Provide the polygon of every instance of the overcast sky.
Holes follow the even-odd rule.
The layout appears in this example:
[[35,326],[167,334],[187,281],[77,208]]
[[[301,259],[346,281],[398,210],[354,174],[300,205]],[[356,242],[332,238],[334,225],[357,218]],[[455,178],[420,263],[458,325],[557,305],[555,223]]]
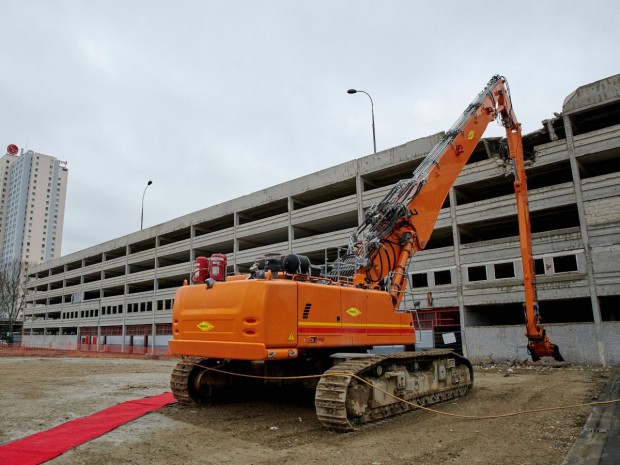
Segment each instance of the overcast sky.
[[148,179],[153,181],[145,195],[144,228],[247,194],[372,153],[370,100],[363,94],[347,95],[348,88],[365,89],[374,99],[377,150],[387,149],[449,128],[494,74],[506,75],[524,134],[541,128],[541,121],[562,110],[563,99],[579,86],[620,73],[620,8],[617,1],[399,1],[306,1],[110,0],[100,1],[0,0],[0,152],[10,143],[67,161],[69,172],[62,254],[71,253],[139,230],[142,195]]

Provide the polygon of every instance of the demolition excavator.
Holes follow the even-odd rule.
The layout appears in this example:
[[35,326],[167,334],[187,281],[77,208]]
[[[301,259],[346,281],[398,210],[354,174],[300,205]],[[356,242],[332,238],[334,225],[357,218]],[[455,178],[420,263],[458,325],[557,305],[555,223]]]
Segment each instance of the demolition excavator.
[[[470,362],[459,354],[443,349],[415,351],[416,338],[413,312],[401,306],[408,285],[407,265],[413,255],[426,247],[445,199],[490,122],[496,120],[505,128],[508,150],[506,156],[513,166],[525,295],[525,314],[528,349],[534,360],[547,355],[561,361],[558,346],[550,342],[541,320],[537,299],[521,129],[514,112],[506,78],[494,76],[435,147],[429,153],[409,178],[396,183],[384,198],[366,211],[364,221],[351,236],[346,254],[324,269],[311,264],[307,257],[295,254],[264,259],[264,266],[253,266],[248,274],[226,276],[226,256],[197,257],[191,277],[192,285],[186,282],[176,293],[173,312],[173,337],[169,342],[170,353],[183,357],[171,374],[172,393],[180,403],[190,404],[228,398],[265,386],[297,383],[313,389],[317,416],[322,424],[335,430],[350,431],[362,425],[416,408],[464,395],[473,384],[473,370]],[[373,349],[382,346],[401,347],[402,352],[378,354]]]

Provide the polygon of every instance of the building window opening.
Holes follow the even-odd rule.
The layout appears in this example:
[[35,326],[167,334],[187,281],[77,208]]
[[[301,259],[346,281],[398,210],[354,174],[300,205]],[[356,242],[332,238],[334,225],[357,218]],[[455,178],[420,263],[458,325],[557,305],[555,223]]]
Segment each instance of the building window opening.
[[447,285],[452,284],[452,279],[450,270],[443,270],[439,271],[435,271],[434,273],[435,285]]
[[538,275],[545,275],[545,268],[544,259],[540,258],[538,259],[534,259],[534,264],[535,274]]
[[550,323],[565,323],[588,322],[593,322],[593,313],[590,298],[574,298],[569,300],[553,300],[543,301],[539,303],[540,311],[542,318],[543,324]]
[[565,255],[553,257],[553,261],[554,269],[555,273],[567,272],[578,271],[577,260],[575,255]]
[[603,296],[599,297],[599,302],[601,314],[602,321],[620,321],[620,295],[615,295],[613,296]]
[[495,278],[496,279],[514,278],[515,276],[514,266],[513,262],[508,262],[506,263],[498,263],[494,264]]
[[468,280],[471,282],[479,281],[483,281],[487,280],[486,267],[484,266],[473,266],[468,268]]
[[427,287],[428,285],[428,278],[427,273],[413,273],[415,274],[411,274],[411,283],[412,287],[416,288],[417,287]]

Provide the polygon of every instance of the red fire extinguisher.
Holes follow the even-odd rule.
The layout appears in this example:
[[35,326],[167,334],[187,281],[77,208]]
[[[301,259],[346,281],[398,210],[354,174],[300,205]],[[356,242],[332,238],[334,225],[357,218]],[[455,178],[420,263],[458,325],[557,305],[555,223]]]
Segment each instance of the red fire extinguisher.
[[196,284],[199,283],[204,283],[209,277],[209,258],[202,256],[200,256],[195,258],[194,264],[194,268],[191,277],[192,282]]
[[209,259],[209,274],[212,279],[216,281],[225,281],[226,275],[227,259],[226,255],[217,253],[212,255]]

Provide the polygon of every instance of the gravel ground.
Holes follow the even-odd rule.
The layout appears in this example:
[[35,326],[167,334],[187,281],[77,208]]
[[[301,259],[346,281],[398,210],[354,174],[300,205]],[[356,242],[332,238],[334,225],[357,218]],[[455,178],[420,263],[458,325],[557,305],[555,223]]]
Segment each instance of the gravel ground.
[[[590,412],[590,406],[489,420],[466,420],[426,411],[408,413],[344,434],[325,430],[316,419],[312,402],[304,399],[279,398],[195,407],[172,405],[122,426],[103,436],[67,452],[47,464],[148,464],[185,465],[193,463],[243,465],[285,464],[394,465],[417,464],[561,464]],[[176,361],[111,358],[0,357],[0,395],[2,406],[0,421],[0,443],[17,439],[124,401],[166,392],[171,371]],[[475,367],[475,386],[465,397],[435,407],[442,412],[471,415],[495,415],[529,409],[568,405],[595,400],[613,371],[605,368],[528,364],[522,365],[487,365]]]

